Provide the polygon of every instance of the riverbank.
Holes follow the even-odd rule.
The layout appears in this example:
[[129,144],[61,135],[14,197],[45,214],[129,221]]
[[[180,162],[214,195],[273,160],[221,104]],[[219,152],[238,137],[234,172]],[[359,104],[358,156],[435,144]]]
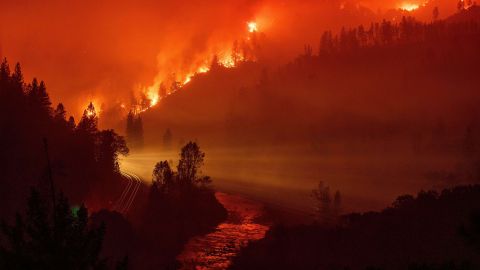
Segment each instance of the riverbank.
[[250,200],[240,196],[218,192],[215,195],[218,201],[227,209],[228,213],[227,220],[217,226],[214,231],[206,235],[194,237],[186,244],[182,253],[177,258],[182,265],[181,269],[227,269],[230,265],[233,258],[237,255],[241,248],[245,247],[249,242],[261,239],[264,237],[270,226],[268,222],[260,218],[264,215],[265,211],[264,205],[256,201]]

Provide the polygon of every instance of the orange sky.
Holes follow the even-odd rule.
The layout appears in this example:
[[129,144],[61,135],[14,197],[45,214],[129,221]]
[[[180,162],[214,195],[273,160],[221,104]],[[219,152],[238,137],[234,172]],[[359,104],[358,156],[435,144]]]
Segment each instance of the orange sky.
[[[92,0],[79,1],[43,0],[19,0],[0,2],[0,15],[3,21],[0,25],[0,56],[6,57],[12,62],[22,62],[27,80],[35,76],[46,81],[53,103],[64,102],[68,110],[77,117],[90,100],[109,106],[116,103],[128,103],[138,91],[173,73],[188,72],[194,62],[208,61],[214,53],[220,53],[234,41],[245,36],[248,21],[256,20],[260,31],[266,34],[272,45],[272,55],[286,58],[302,51],[304,43],[316,43],[323,30],[362,22],[370,19],[368,14],[338,14],[328,7],[348,4],[357,5],[351,1],[325,0],[321,1],[225,0],[202,1],[196,0],[159,1],[149,0],[136,1]],[[396,8],[405,1],[364,0],[360,2],[369,7],[374,13],[391,8]],[[420,5],[422,1],[410,1]]]

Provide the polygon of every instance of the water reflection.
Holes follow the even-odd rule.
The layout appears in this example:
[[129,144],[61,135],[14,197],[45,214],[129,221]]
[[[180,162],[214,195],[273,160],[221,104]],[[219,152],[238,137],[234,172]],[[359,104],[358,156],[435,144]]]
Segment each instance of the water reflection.
[[233,257],[239,252],[240,248],[246,245],[249,241],[256,240],[263,238],[269,227],[265,224],[261,224],[255,220],[262,215],[263,207],[260,203],[245,199],[239,196],[231,195],[223,193],[216,193],[216,197],[224,206],[228,211],[229,215],[227,220],[216,227],[215,231],[206,235],[193,238],[187,243],[182,253],[178,256],[178,260],[182,263],[182,269],[226,269],[230,264]]

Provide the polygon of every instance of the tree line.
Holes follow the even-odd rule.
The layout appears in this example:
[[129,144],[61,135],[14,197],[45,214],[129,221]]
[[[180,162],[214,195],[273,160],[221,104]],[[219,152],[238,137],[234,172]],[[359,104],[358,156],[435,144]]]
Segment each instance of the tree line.
[[62,103],[53,108],[44,82],[35,78],[29,82],[25,81],[20,64],[16,64],[12,72],[6,58],[0,64],[0,107],[2,112],[0,116],[0,165],[2,188],[0,192],[0,213],[2,217],[11,216],[22,204],[23,200],[28,194],[29,187],[33,186],[38,187],[41,193],[45,188],[47,163],[43,141],[47,139],[53,175],[57,188],[63,190],[73,202],[83,201],[90,195],[104,192],[102,196],[90,196],[92,203],[99,205],[106,204],[110,195],[116,194],[116,186],[120,187],[120,177],[118,159],[119,155],[126,155],[129,151],[124,139],[112,130],[98,130],[98,118],[94,105],[90,103],[77,123],[71,115],[68,119],[66,110]]
[[[429,23],[424,23],[419,21],[412,17],[404,17],[398,22],[384,20],[381,22],[372,23],[367,26],[362,25],[352,28],[343,27],[339,33],[335,34],[330,31],[325,31],[321,36],[318,53],[319,56],[323,56],[334,55],[340,53],[352,52],[362,48],[368,48],[384,46],[390,46],[406,44],[429,42],[435,42],[441,39],[455,39],[476,36],[480,33],[480,26],[477,22],[449,23],[442,21],[436,21]],[[312,48],[306,44],[305,49],[305,55],[312,56]]]

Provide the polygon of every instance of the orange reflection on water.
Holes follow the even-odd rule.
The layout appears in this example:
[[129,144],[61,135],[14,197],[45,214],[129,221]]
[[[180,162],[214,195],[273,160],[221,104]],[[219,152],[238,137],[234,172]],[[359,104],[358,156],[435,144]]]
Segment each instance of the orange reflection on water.
[[259,203],[251,201],[241,197],[222,193],[216,193],[216,197],[224,206],[228,211],[228,218],[225,222],[218,225],[214,232],[206,235],[193,238],[186,244],[183,251],[177,258],[182,264],[182,269],[227,269],[231,262],[234,256],[236,256],[240,249],[245,246],[251,241],[262,239],[269,227],[268,225],[257,223],[256,218],[261,216],[263,211],[263,206]]

